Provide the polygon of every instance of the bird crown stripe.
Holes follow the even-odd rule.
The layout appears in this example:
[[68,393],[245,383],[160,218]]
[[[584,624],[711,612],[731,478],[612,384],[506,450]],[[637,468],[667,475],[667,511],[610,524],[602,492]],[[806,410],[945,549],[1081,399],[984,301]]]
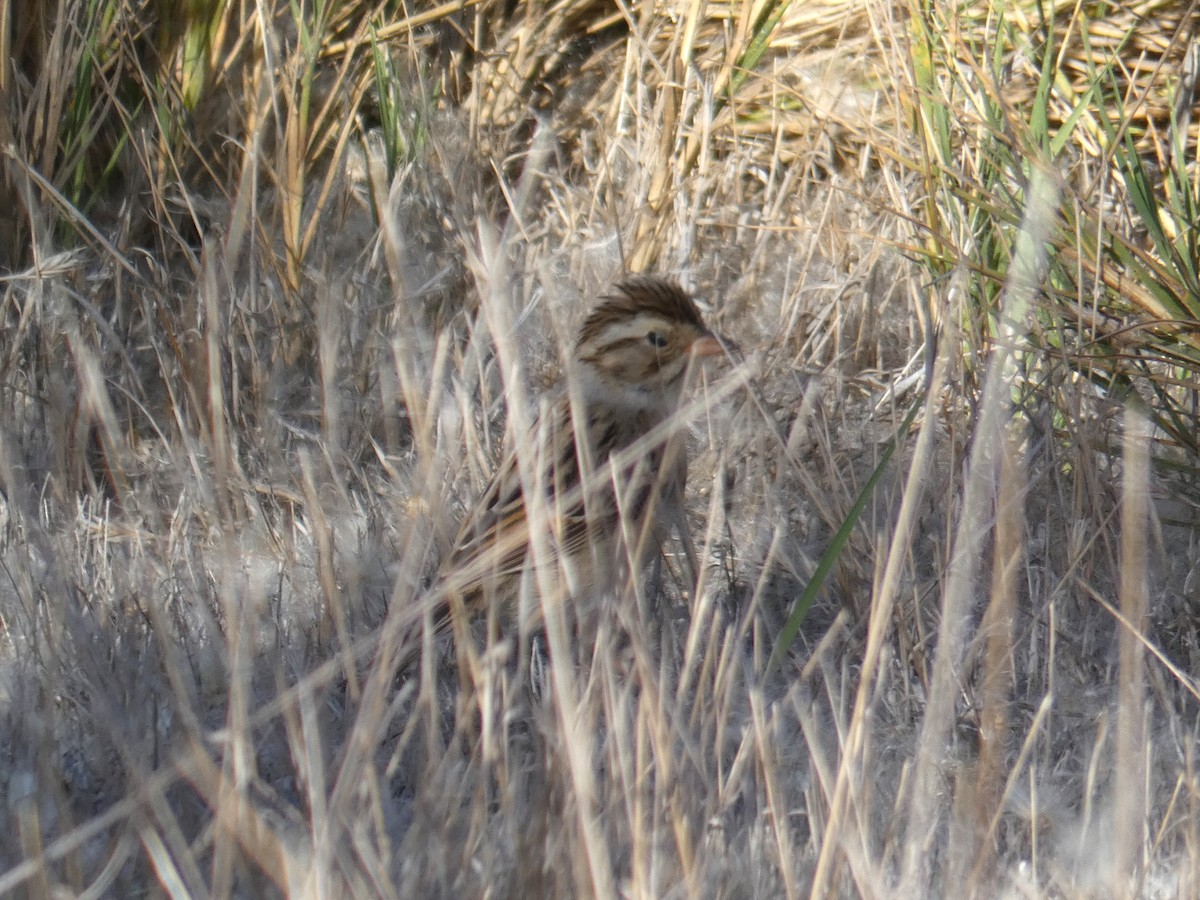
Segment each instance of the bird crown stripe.
[[705,329],[703,319],[697,306],[684,290],[676,283],[652,276],[631,276],[617,283],[608,294],[604,295],[585,321],[579,340],[580,345],[587,343],[613,324],[625,322],[640,314],[659,315],[667,322],[684,322]]

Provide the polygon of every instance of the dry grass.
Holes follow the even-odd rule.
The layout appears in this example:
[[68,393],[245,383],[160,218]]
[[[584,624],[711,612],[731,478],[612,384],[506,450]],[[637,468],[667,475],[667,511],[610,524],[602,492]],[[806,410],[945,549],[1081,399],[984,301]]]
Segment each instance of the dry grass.
[[[0,223],[0,800],[11,824],[0,837],[0,895],[601,897],[1190,896],[1200,887],[1195,493],[1195,296],[1187,256],[1196,125],[1174,79],[1191,17],[1146,3],[1136,48],[1073,5],[1043,30],[1031,4],[912,8],[880,2],[626,7],[479,3],[409,10],[347,2],[296,17],[290,5],[114,3],[92,12],[63,0],[26,0],[0,32],[0,177],[13,198]],[[506,441],[520,441],[591,294],[627,268],[674,273],[708,302],[710,320],[747,352],[691,394],[691,523],[705,566],[693,591],[669,547],[660,575],[547,615],[541,673],[528,674],[508,646],[426,644],[419,666],[395,672],[392,641],[421,616],[438,559]],[[1115,75],[1101,84],[1090,56],[1112,48]],[[1135,196],[1142,183],[1159,204],[1160,234]],[[1102,105],[1100,87],[1134,100]]]

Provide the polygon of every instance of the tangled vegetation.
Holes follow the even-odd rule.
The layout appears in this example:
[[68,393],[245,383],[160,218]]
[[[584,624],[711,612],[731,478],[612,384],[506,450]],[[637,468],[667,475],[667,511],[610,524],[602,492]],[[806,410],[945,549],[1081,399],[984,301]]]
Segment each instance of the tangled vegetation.
[[[1196,169],[1200,10],[1174,2],[859,0],[674,4],[460,0],[444,4],[119,0],[13,0],[0,34],[0,512],[0,798],[12,824],[0,838],[0,895],[171,896],[1189,896],[1200,886],[1198,428],[1200,169]],[[594,293],[624,270],[677,276],[745,355],[692,393],[690,515],[704,567],[698,585],[684,584],[673,546],[652,577],[580,617],[572,659],[550,659],[552,690],[535,697],[494,645],[469,669],[431,641],[416,671],[379,671],[375,651],[396,610],[417,610],[462,512],[479,493],[506,440],[507,403],[554,389],[565,343]]]

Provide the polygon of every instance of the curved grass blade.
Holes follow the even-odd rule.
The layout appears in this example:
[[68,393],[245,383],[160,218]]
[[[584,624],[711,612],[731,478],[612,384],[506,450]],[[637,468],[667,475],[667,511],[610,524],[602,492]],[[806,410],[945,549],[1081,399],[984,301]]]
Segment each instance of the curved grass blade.
[[807,586],[796,602],[777,638],[765,670],[764,677],[770,676],[778,666],[794,641],[816,597],[858,522],[866,505],[892,458],[903,434],[907,432],[926,400],[923,393],[914,402],[896,434],[888,443],[877,466],[863,487],[849,513],[822,556]]

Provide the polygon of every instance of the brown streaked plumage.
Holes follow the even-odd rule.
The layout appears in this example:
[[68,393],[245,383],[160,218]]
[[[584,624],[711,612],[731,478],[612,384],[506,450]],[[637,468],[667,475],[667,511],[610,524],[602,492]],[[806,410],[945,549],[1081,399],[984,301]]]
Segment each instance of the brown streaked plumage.
[[616,283],[593,307],[580,329],[570,362],[570,389],[540,418],[530,438],[510,450],[456,536],[453,550],[443,565],[438,587],[444,597],[433,617],[439,631],[461,617],[473,618],[492,608],[502,623],[522,625],[518,609],[523,574],[534,574],[533,563],[551,567],[528,584],[555,585],[556,598],[539,593],[542,604],[605,591],[639,570],[659,550],[671,527],[681,525],[688,464],[683,437],[669,423],[678,406],[686,372],[695,359],[722,354],[722,344],[708,329],[696,304],[676,283],[653,276],[630,276]]

